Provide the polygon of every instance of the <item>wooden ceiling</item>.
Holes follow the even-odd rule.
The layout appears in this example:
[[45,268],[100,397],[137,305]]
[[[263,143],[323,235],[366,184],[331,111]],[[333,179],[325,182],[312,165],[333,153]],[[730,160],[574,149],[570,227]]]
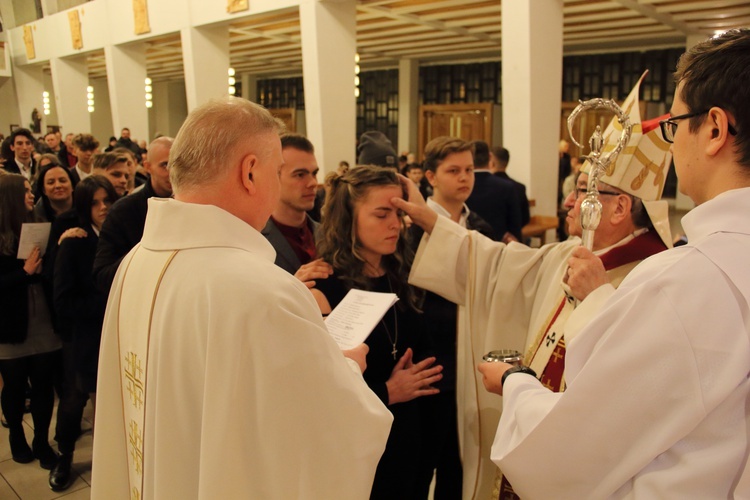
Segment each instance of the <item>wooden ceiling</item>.
[[[501,0],[358,0],[357,5],[357,46],[363,70],[396,67],[400,58],[419,59],[422,65],[475,60],[499,60],[501,48]],[[750,25],[750,1],[738,0],[564,0],[564,51],[565,55],[653,49],[684,46],[687,35],[713,35],[718,31]],[[263,77],[295,76],[302,73],[299,11],[295,8],[243,19],[228,26],[230,37],[230,62],[239,74],[247,72]],[[154,80],[183,79],[183,71],[180,36],[176,34],[152,39],[147,42],[147,73]],[[103,52],[89,55],[90,78],[106,78]]]

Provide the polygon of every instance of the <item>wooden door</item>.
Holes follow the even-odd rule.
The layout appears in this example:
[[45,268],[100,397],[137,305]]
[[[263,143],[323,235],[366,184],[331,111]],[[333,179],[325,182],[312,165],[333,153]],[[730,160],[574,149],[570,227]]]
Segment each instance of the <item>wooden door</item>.
[[444,136],[457,137],[469,141],[478,140],[491,141],[492,133],[492,103],[472,103],[468,104],[436,105],[420,105],[418,130],[419,145],[418,158],[423,160],[424,147],[431,140],[437,137]]
[[284,124],[286,128],[286,132],[293,133],[297,132],[296,125],[296,109],[292,108],[276,108],[274,109],[267,109],[270,113]]

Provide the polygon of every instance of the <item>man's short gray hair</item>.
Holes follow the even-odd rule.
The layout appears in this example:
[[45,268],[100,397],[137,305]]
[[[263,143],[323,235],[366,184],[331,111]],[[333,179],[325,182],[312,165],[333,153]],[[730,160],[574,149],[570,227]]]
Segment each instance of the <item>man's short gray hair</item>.
[[[191,112],[180,129],[171,148],[169,158],[170,180],[176,194],[180,188],[193,187],[209,184],[226,171],[241,144],[256,135],[268,132],[278,134],[278,126],[272,115],[263,107],[239,97],[228,97],[219,99],[213,99]],[[263,155],[265,151],[259,151],[255,154]]]

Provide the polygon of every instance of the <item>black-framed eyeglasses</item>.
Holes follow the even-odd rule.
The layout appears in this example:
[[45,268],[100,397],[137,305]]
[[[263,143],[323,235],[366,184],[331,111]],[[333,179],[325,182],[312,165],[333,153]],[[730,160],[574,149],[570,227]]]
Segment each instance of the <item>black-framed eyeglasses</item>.
[[[588,191],[587,188],[581,187],[579,187],[575,189],[576,197],[579,198],[586,195]],[[625,193],[609,191],[603,191],[599,190],[597,194],[604,195],[608,195],[617,196],[625,194]]]
[[[669,143],[674,143],[674,137],[676,133],[678,125],[677,121],[702,115],[707,113],[711,110],[709,109],[703,111],[690,113],[682,115],[671,117],[668,119],[660,121],[659,123],[664,140]],[[728,125],[728,132],[732,135],[736,135],[737,132],[730,122]]]

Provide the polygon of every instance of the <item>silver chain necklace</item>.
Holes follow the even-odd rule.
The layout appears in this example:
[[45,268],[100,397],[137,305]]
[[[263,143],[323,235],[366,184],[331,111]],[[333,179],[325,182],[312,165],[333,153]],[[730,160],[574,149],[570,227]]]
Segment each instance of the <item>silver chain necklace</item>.
[[[397,357],[398,328],[397,312],[394,305],[390,308],[393,310],[394,318],[394,324],[395,338],[391,336],[391,333],[385,322],[385,316],[380,320],[385,330],[389,340],[392,346],[392,351],[391,351],[394,361]],[[388,283],[389,291],[393,294],[390,278],[386,276]]]

